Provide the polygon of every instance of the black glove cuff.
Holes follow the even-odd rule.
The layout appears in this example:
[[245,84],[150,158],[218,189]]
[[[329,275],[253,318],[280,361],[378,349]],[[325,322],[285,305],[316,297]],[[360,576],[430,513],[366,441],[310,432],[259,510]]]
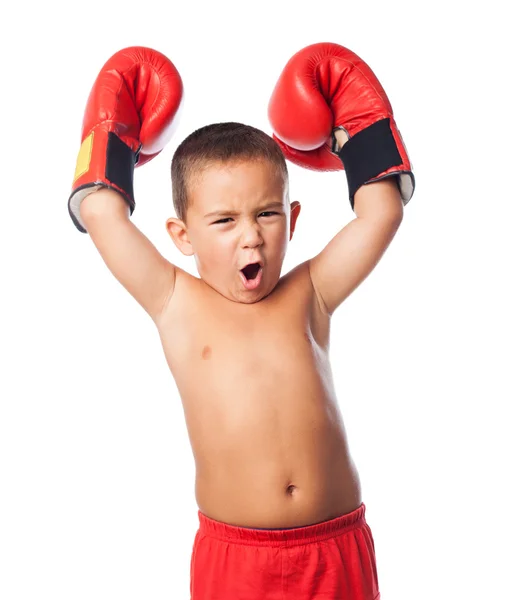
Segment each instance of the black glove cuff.
[[69,197],[68,206],[69,215],[79,231],[86,233],[85,225],[81,219],[80,208],[83,199],[92,192],[102,188],[108,188],[119,192],[130,207],[130,215],[134,213],[135,205],[133,182],[134,167],[138,161],[141,145],[136,153],[113,132],[108,132],[105,155],[105,173],[94,171],[94,181],[82,185],[74,189]]
[[365,183],[383,173],[393,166],[399,166],[403,164],[401,157],[390,126],[390,119],[386,118],[376,122],[355,135],[344,144],[338,155],[344,166],[348,184],[349,198],[352,209],[354,208],[354,194]]
[[133,186],[133,177],[135,164],[137,163],[140,149],[136,153],[113,132],[109,132],[107,145],[106,156],[105,175],[107,180],[121,189],[127,194],[126,198],[131,208],[131,214],[134,209],[135,205]]

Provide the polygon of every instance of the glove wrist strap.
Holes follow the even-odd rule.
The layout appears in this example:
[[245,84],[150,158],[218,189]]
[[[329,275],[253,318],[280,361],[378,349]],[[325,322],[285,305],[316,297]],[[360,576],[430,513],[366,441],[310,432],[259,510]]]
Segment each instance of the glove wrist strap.
[[338,155],[344,166],[348,184],[349,198],[352,208],[354,208],[354,196],[359,187],[385,173],[384,177],[401,174],[399,172],[390,174],[385,172],[394,167],[404,167],[403,162],[390,126],[390,119],[386,118],[378,121],[359,132],[347,141],[339,151],[337,151],[337,143],[332,145],[332,151]]
[[138,161],[140,147],[135,151],[117,135],[113,132],[105,129],[96,129],[89,134],[83,142],[79,151],[73,188],[68,203],[69,214],[78,230],[86,234],[86,229],[80,214],[81,203],[87,195],[103,187],[113,189],[122,195],[130,207],[130,214],[134,212],[135,204],[133,186],[133,175],[135,165]]

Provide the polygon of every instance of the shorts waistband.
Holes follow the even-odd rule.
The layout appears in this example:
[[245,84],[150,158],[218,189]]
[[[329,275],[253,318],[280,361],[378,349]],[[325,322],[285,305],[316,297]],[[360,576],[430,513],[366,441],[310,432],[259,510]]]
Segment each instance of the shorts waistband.
[[341,535],[355,528],[365,525],[365,506],[363,502],[358,508],[351,512],[327,521],[303,527],[283,529],[255,529],[230,525],[210,518],[198,510],[199,524],[199,533],[223,541],[251,545],[277,546],[298,545],[320,541]]

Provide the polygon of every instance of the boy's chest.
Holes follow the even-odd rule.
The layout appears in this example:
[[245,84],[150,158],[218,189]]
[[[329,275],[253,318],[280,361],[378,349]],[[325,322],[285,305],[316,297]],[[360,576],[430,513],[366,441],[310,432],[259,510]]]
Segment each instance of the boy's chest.
[[250,305],[243,305],[203,294],[196,288],[185,300],[173,307],[174,313],[168,315],[160,332],[165,353],[172,372],[181,368],[193,368],[199,373],[203,370],[211,374],[216,371],[237,376],[239,369],[249,374],[249,369],[259,374],[272,377],[286,366],[286,362],[295,364],[313,361],[327,350],[329,335],[329,319],[321,313],[310,280],[299,271],[289,280],[284,282],[278,294],[272,294],[263,301]]

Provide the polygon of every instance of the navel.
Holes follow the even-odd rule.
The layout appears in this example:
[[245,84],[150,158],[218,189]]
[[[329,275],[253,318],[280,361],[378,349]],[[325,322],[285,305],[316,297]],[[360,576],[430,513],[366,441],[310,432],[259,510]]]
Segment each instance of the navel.
[[294,491],[296,490],[296,486],[292,484],[291,484],[287,487],[287,489],[286,491],[288,495],[293,495]]
[[207,345],[203,348],[201,355],[202,359],[204,359],[205,360],[210,358],[212,353],[211,347]]

